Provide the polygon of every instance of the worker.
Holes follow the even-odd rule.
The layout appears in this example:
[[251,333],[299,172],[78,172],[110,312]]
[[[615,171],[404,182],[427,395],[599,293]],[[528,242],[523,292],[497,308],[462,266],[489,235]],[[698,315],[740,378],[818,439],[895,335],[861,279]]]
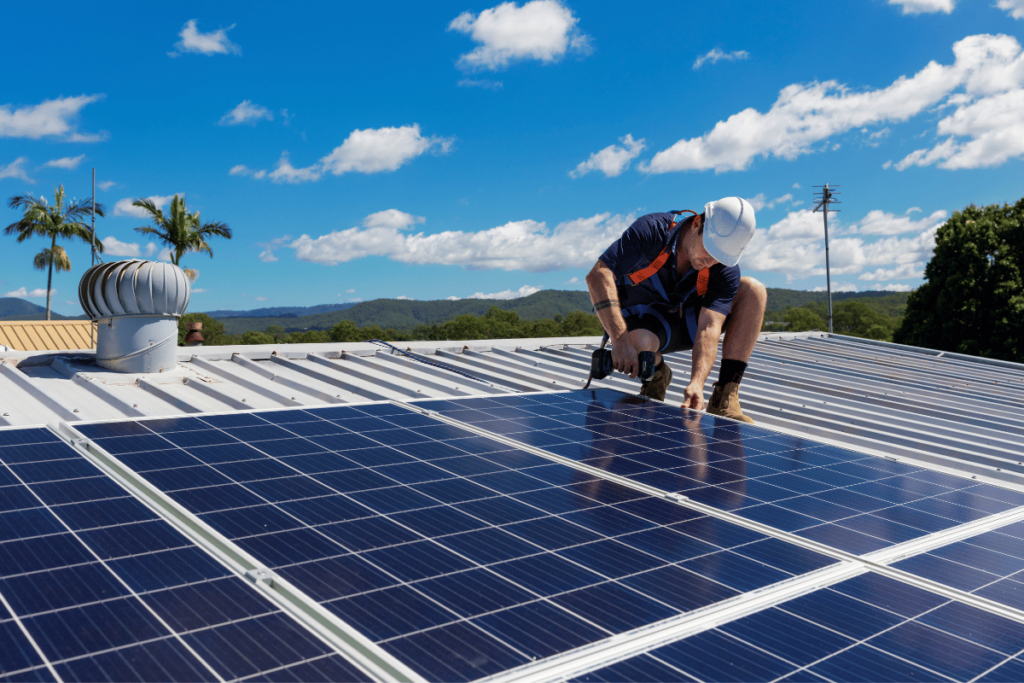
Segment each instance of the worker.
[[638,354],[643,351],[655,352],[655,372],[642,386],[641,395],[663,401],[673,376],[661,354],[692,349],[692,366],[682,405],[684,409],[705,410],[704,385],[716,359],[720,336],[725,333],[720,373],[706,411],[745,422],[754,422],[742,412],[738,396],[741,382],[762,324],[767,298],[766,288],[755,279],[741,276],[738,260],[755,230],[754,209],[747,200],[729,197],[706,204],[701,214],[692,211],[648,214],[639,218],[601,256],[586,278],[594,308],[611,342],[613,367],[635,379],[639,371]]

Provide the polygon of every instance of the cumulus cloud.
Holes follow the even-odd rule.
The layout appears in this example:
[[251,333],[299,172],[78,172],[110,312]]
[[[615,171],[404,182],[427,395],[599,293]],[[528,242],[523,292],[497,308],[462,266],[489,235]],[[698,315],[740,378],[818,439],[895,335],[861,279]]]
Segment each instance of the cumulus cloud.
[[572,277],[567,281],[562,284],[578,284],[579,282],[579,278],[577,277]]
[[274,239],[266,243],[260,243],[257,245],[264,248],[258,257],[262,262],[269,263],[275,262],[279,260],[274,251],[283,246],[292,240],[291,236],[286,235],[282,237]]
[[107,181],[98,182],[97,185],[98,188],[104,191],[109,190],[109,189],[118,185],[115,181]]
[[269,297],[263,296],[253,298],[257,301],[265,301],[269,300]]
[[16,178],[29,183],[36,182],[29,177],[23,167],[28,161],[28,157],[19,157],[12,162],[4,166],[0,166],[0,180],[7,178]]
[[460,56],[457,65],[464,70],[499,70],[514,62],[533,59],[546,63],[556,62],[569,53],[586,54],[590,52],[590,37],[577,31],[578,18],[558,0],[533,0],[519,7],[513,2],[506,2],[481,12],[475,16],[470,12],[463,12],[449,24],[448,30],[466,34],[479,45],[471,52]]
[[273,112],[267,108],[260,105],[255,105],[249,100],[244,100],[230,111],[225,114],[219,121],[219,125],[226,126],[245,124],[250,124],[254,125],[258,120],[273,120]]
[[[830,220],[830,265],[833,276],[865,274],[859,279],[870,280],[911,278],[917,276],[934,251],[936,233],[944,221],[944,212],[936,212],[918,222],[873,210],[861,220],[847,226],[837,218]],[[826,271],[823,227],[821,216],[807,211],[789,213],[785,218],[766,229],[757,229],[741,260],[741,266],[748,271],[772,272],[786,275],[788,282],[812,276],[824,275]],[[866,269],[877,269],[873,272],[865,273]]]
[[478,292],[469,297],[475,299],[502,300],[509,300],[529,296],[542,290],[543,288],[525,285],[517,290],[507,290],[500,292],[488,294]]
[[149,258],[156,252],[157,246],[151,242],[144,247],[137,243],[127,243],[117,240],[114,236],[109,236],[101,240],[104,247],[104,255],[109,256],[124,256],[136,258]]
[[[40,288],[28,291],[26,287],[21,287],[15,290],[6,293],[2,296],[12,298],[44,298],[47,296],[47,292],[45,288]],[[57,291],[56,289],[50,289],[51,296],[56,295]]]
[[350,172],[368,174],[394,171],[415,158],[427,152],[448,154],[455,139],[436,136],[423,136],[418,123],[408,126],[388,127],[377,129],[354,130],[343,143],[316,163],[305,167],[293,167],[287,151],[283,152],[274,169],[269,172],[263,170],[255,171],[242,164],[230,168],[229,175],[250,175],[258,179],[266,177],[277,183],[296,183],[315,182],[328,173],[339,175]]
[[693,70],[698,70],[706,63],[714,64],[720,61],[732,61],[745,60],[749,58],[749,53],[743,50],[726,53],[716,47],[705,54],[697,58],[692,66]]
[[903,15],[942,12],[948,14],[952,12],[956,4],[956,0],[889,0],[889,5],[901,5]]
[[864,273],[859,276],[859,280],[872,281],[910,279],[919,279],[924,277],[923,264],[911,263],[907,263],[892,269],[887,269],[881,268],[869,273]]
[[788,202],[795,206],[804,203],[801,201],[794,201],[794,197],[791,193],[787,193],[782,196],[769,201],[764,193],[758,193],[755,197],[746,199],[757,212],[764,208],[772,209],[776,206]]
[[604,249],[632,223],[634,217],[605,213],[564,222],[550,230],[543,221],[521,220],[478,232],[448,231],[434,234],[416,233],[410,230],[421,219],[402,212],[395,212],[403,218],[386,221],[376,213],[364,220],[364,226],[335,231],[315,238],[304,235],[287,245],[294,250],[299,260],[334,265],[369,256],[383,256],[402,263],[456,265],[471,269],[525,270],[531,272],[545,272],[570,268],[590,268]]
[[397,300],[408,301],[414,300],[410,297],[404,295],[400,295],[396,297]]
[[44,101],[40,104],[27,106],[15,109],[12,105],[0,105],[0,138],[4,137],[38,139],[45,137],[50,137],[73,142],[92,142],[104,139],[106,134],[86,134],[77,132],[77,121],[79,113],[84,107],[103,98],[102,94],[95,95],[60,98]]
[[592,171],[598,170],[602,172],[608,177],[616,177],[629,167],[631,161],[639,155],[646,147],[644,139],[634,140],[630,133],[619,139],[623,146],[611,145],[597,152],[591,154],[588,160],[580,163],[569,175],[574,178],[578,178]]
[[1013,115],[1021,109],[1024,80],[1024,59],[1017,39],[1004,35],[973,35],[953,44],[954,64],[946,66],[932,61],[912,77],[902,76],[886,88],[874,90],[854,90],[835,81],[790,85],[783,89],[770,110],[764,114],[750,107],[717,123],[711,131],[699,137],[680,140],[669,148],[659,152],[640,169],[650,173],[713,169],[717,172],[746,169],[756,157],[775,157],[789,160],[834,146],[827,138],[850,130],[903,121],[937,105],[954,108],[954,112],[940,121],[937,133],[946,138],[935,149],[914,151],[899,166],[938,164],[944,168],[967,168],[997,164],[1024,153],[1024,119]]
[[51,160],[42,165],[43,167],[60,168],[62,169],[73,170],[78,167],[78,166],[86,155],[83,154],[76,157],[67,157]]
[[208,33],[202,33],[197,28],[197,21],[193,19],[186,22],[179,34],[180,40],[175,45],[176,50],[168,53],[172,58],[184,53],[191,53],[208,55],[223,54],[241,54],[241,49],[227,38],[227,32],[234,28],[234,24],[226,28],[222,28]]
[[1024,19],[1024,0],[997,0],[996,7],[1005,11],[1014,19]]
[[[140,207],[133,206],[132,202],[135,201],[135,198],[125,198],[115,202],[113,216],[128,216],[145,219],[150,218],[150,214]],[[151,196],[146,198],[155,204],[158,209],[161,209],[173,199],[174,194],[166,196]]]
[[481,88],[496,91],[501,90],[504,84],[500,81],[496,81],[488,79],[462,79],[456,84],[460,87],[470,87]]

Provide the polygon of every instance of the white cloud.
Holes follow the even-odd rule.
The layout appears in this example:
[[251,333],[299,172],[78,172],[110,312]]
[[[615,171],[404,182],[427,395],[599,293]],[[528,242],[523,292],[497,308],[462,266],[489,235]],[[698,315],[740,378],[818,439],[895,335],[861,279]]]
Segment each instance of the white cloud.
[[449,296],[444,300],[452,301],[456,301],[461,300],[461,297],[456,296],[452,295],[453,296]]
[[[945,223],[948,216],[947,212],[943,210],[934,211],[931,215],[916,221],[911,220],[907,214],[901,217],[878,210],[871,210],[862,220],[855,224],[849,232],[865,235],[893,235],[914,232],[920,233]],[[908,215],[913,209],[907,211]],[[919,211],[918,207],[913,208]]]
[[[170,262],[171,258],[171,253],[168,247],[162,248],[156,256],[157,260]],[[198,279],[198,271],[196,271],[196,279]]]
[[[962,168],[995,164],[1024,153],[1024,122],[1012,115],[1021,109],[1020,93],[1024,79],[1024,60],[1017,40],[1011,36],[975,35],[956,42],[953,47],[955,62],[947,67],[932,61],[912,77],[902,76],[886,88],[875,90],[853,90],[834,81],[790,85],[783,89],[770,110],[764,114],[750,107],[717,123],[711,131],[700,137],[679,140],[671,147],[657,153],[648,164],[641,164],[641,170],[651,173],[713,169],[717,172],[747,169],[755,157],[776,157],[789,160],[822,149],[830,136],[886,122],[902,122],[938,104],[954,106],[957,111],[940,121],[938,134],[951,136],[939,148],[914,152],[901,165],[940,163],[944,168]],[[973,140],[962,146],[954,136],[968,136]]]
[[350,298],[352,299],[348,299],[347,303],[358,303],[363,301],[363,299],[361,298]]
[[175,57],[183,53],[192,53],[208,55],[221,54],[241,54],[241,49],[227,38],[227,32],[235,27],[234,23],[227,28],[223,28],[207,33],[201,33],[197,28],[197,21],[193,19],[185,23],[179,34],[181,40],[175,44],[176,52],[168,52],[169,56]]
[[646,147],[644,139],[635,140],[628,134],[619,140],[624,144],[620,147],[614,144],[590,155],[589,159],[579,164],[569,175],[574,178],[578,178],[596,169],[602,172],[608,177],[616,177],[629,167],[631,161],[639,155]]
[[263,296],[259,297],[255,297],[255,300],[258,301],[267,301],[269,297]]
[[914,289],[911,285],[905,284],[897,284],[891,283],[883,285],[879,284],[873,285],[870,289],[874,291],[899,292],[908,292]]
[[234,176],[240,175],[245,176],[250,175],[254,173],[254,171],[243,164],[239,164],[232,167],[229,171],[229,175]]
[[106,191],[118,184],[114,181],[103,181],[97,183],[97,187],[102,190]]
[[801,185],[798,183],[794,183],[793,188],[794,189],[801,189]]
[[524,285],[519,290],[506,290],[502,292],[487,294],[480,292],[474,294],[467,298],[477,299],[500,300],[507,300],[525,297],[533,294],[542,290],[542,288],[528,285]]
[[951,13],[955,7],[956,0],[889,0],[889,5],[901,5],[903,15],[940,12]]
[[[145,219],[150,218],[150,214],[143,209],[132,205],[134,198],[125,198],[115,202],[113,216],[128,216]],[[147,198],[153,202],[157,208],[162,210],[166,204],[172,200],[174,195],[166,196],[151,196]]]
[[[21,287],[16,290],[5,293],[3,296],[11,298],[45,298],[47,294],[46,288],[39,288],[31,291],[27,291],[26,287]],[[56,295],[57,291],[56,289],[50,289],[51,296]]]
[[404,295],[399,295],[401,296],[396,297],[397,300],[408,301],[414,300],[412,298]]
[[109,256],[124,256],[136,258],[144,257],[149,258],[156,252],[157,246],[151,242],[144,247],[137,243],[124,243],[111,236],[101,239],[104,249],[104,255]]
[[190,288],[190,291],[192,294],[205,293],[209,290],[202,288]]
[[269,120],[273,120],[273,112],[267,108],[260,105],[255,105],[249,100],[244,100],[220,119],[219,124],[223,126],[227,125],[254,124],[261,119]]
[[892,269],[887,269],[879,268],[873,272],[860,274],[859,280],[871,281],[913,279],[919,279],[924,277],[923,263],[906,263]]
[[457,82],[457,87],[474,87],[497,91],[503,89],[503,84],[501,81],[497,81],[486,79],[463,79]]
[[344,292],[347,294],[351,294],[355,293],[355,290],[353,289],[349,289]]
[[445,154],[449,152],[454,139],[434,136],[425,137],[421,134],[419,124],[409,126],[354,130],[342,144],[313,165],[299,168],[292,166],[288,152],[283,152],[274,170],[269,173],[263,170],[255,172],[243,165],[234,166],[228,174],[235,175],[252,175],[258,179],[266,176],[276,183],[294,183],[315,182],[327,173],[339,175],[349,172],[357,172],[366,174],[394,171],[411,160],[429,151]]
[[342,144],[321,160],[324,171],[337,175],[352,171],[369,174],[379,172],[396,170],[405,163],[436,147],[442,154],[448,152],[453,140],[437,137],[422,137],[418,123],[411,126],[391,127],[376,129],[354,130]]
[[693,70],[698,70],[703,64],[708,63],[714,64],[720,61],[732,61],[745,60],[749,58],[749,53],[743,50],[726,53],[716,47],[705,54],[697,58],[692,66]]
[[86,154],[83,154],[76,157],[67,157],[51,160],[42,165],[45,167],[60,168],[62,169],[73,170],[78,167],[78,166],[84,158]]
[[[838,218],[830,220],[830,263],[832,275],[857,275],[869,268],[891,270],[893,274],[915,272],[930,259],[934,249],[936,232],[944,221],[939,211],[917,222],[872,210],[863,220],[846,227]],[[812,276],[824,275],[826,271],[823,228],[821,216],[807,211],[789,212],[785,218],[766,229],[758,228],[740,260],[744,270],[785,274],[789,282]],[[864,229],[880,231],[873,234],[864,234]],[[904,231],[910,232],[907,236],[899,236]],[[863,279],[874,279],[874,273]]]
[[790,202],[794,205],[798,205],[803,203],[802,201],[794,202],[792,193],[788,193],[775,199],[769,201],[764,193],[758,193],[755,197],[746,199],[757,212],[764,208],[772,209],[776,206],[786,202]]
[[499,70],[516,61],[535,59],[547,63],[557,62],[568,52],[586,54],[590,52],[590,39],[575,28],[579,18],[557,0],[533,0],[519,7],[513,2],[506,2],[481,12],[476,17],[470,12],[463,12],[450,23],[448,29],[468,34],[479,45],[472,52],[459,56],[458,67],[468,70]]
[[73,142],[91,142],[105,139],[105,134],[82,134],[77,132],[76,125],[79,112],[87,105],[102,99],[104,95],[76,96],[43,101],[39,104],[14,109],[12,105],[0,105],[0,138],[5,137],[37,139],[45,137],[54,137]]
[[996,7],[1008,12],[1011,17],[1015,19],[1024,19],[1024,0],[997,0]]
[[[857,286],[852,283],[839,283],[832,285],[831,290],[833,293],[840,292],[855,292],[859,291]],[[828,288],[824,285],[814,287],[811,291],[818,292],[825,292]]]
[[567,281],[562,284],[575,284],[579,283],[579,278],[577,277],[572,277]]
[[265,249],[259,254],[258,258],[265,263],[271,263],[279,260],[274,251],[292,240],[291,236],[286,235],[282,237],[274,239],[267,243],[259,243],[259,245]]
[[0,166],[0,180],[7,178],[16,178],[29,183],[34,183],[35,181],[28,177],[22,166],[29,161],[27,157],[19,157],[5,166]]
[[525,270],[531,272],[545,272],[570,268],[590,268],[604,249],[632,223],[634,216],[604,214],[563,222],[550,231],[544,222],[529,220],[513,221],[501,226],[477,232],[448,231],[435,234],[410,233],[412,215],[397,212],[407,217],[404,225],[379,223],[337,231],[315,238],[304,235],[287,245],[294,249],[299,260],[333,265],[369,256],[383,256],[402,263],[456,265],[471,269]]

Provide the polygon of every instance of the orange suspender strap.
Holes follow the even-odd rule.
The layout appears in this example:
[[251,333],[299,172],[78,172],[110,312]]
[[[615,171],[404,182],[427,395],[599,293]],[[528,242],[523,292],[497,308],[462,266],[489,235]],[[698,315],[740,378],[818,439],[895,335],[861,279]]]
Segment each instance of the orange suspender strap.
[[709,268],[705,268],[699,271],[697,278],[696,291],[699,297],[705,296],[707,292],[709,279]]
[[[646,267],[629,274],[627,276],[633,285],[637,285],[653,276],[663,267],[670,257],[670,248],[671,244],[665,246],[654,260]],[[709,275],[709,269],[703,269],[698,273],[697,288],[697,292],[699,296],[704,296],[707,290]],[[669,212],[678,216],[684,213],[689,213],[697,216],[697,212],[690,210],[682,210]]]

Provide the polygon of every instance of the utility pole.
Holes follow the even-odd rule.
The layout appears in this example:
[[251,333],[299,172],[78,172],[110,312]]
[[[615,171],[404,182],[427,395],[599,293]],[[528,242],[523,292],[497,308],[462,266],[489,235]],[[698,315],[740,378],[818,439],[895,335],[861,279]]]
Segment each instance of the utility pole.
[[[92,171],[92,215],[91,219],[92,223],[91,233],[92,253],[91,266],[97,265],[96,235],[95,226],[95,210],[96,200],[95,191],[96,187],[95,174],[95,169],[93,166]],[[95,337],[96,331],[96,322],[90,322],[92,347],[96,349],[96,341]]]
[[839,209],[829,209],[830,203],[842,203],[834,196],[840,194],[833,189],[841,186],[831,186],[827,183],[823,186],[815,186],[823,189],[816,191],[814,200],[817,204],[812,212],[822,211],[824,220],[827,288],[828,296],[828,325],[829,333],[833,334],[833,317],[831,292],[830,271],[828,237],[828,223],[827,218],[829,211],[839,212]]

